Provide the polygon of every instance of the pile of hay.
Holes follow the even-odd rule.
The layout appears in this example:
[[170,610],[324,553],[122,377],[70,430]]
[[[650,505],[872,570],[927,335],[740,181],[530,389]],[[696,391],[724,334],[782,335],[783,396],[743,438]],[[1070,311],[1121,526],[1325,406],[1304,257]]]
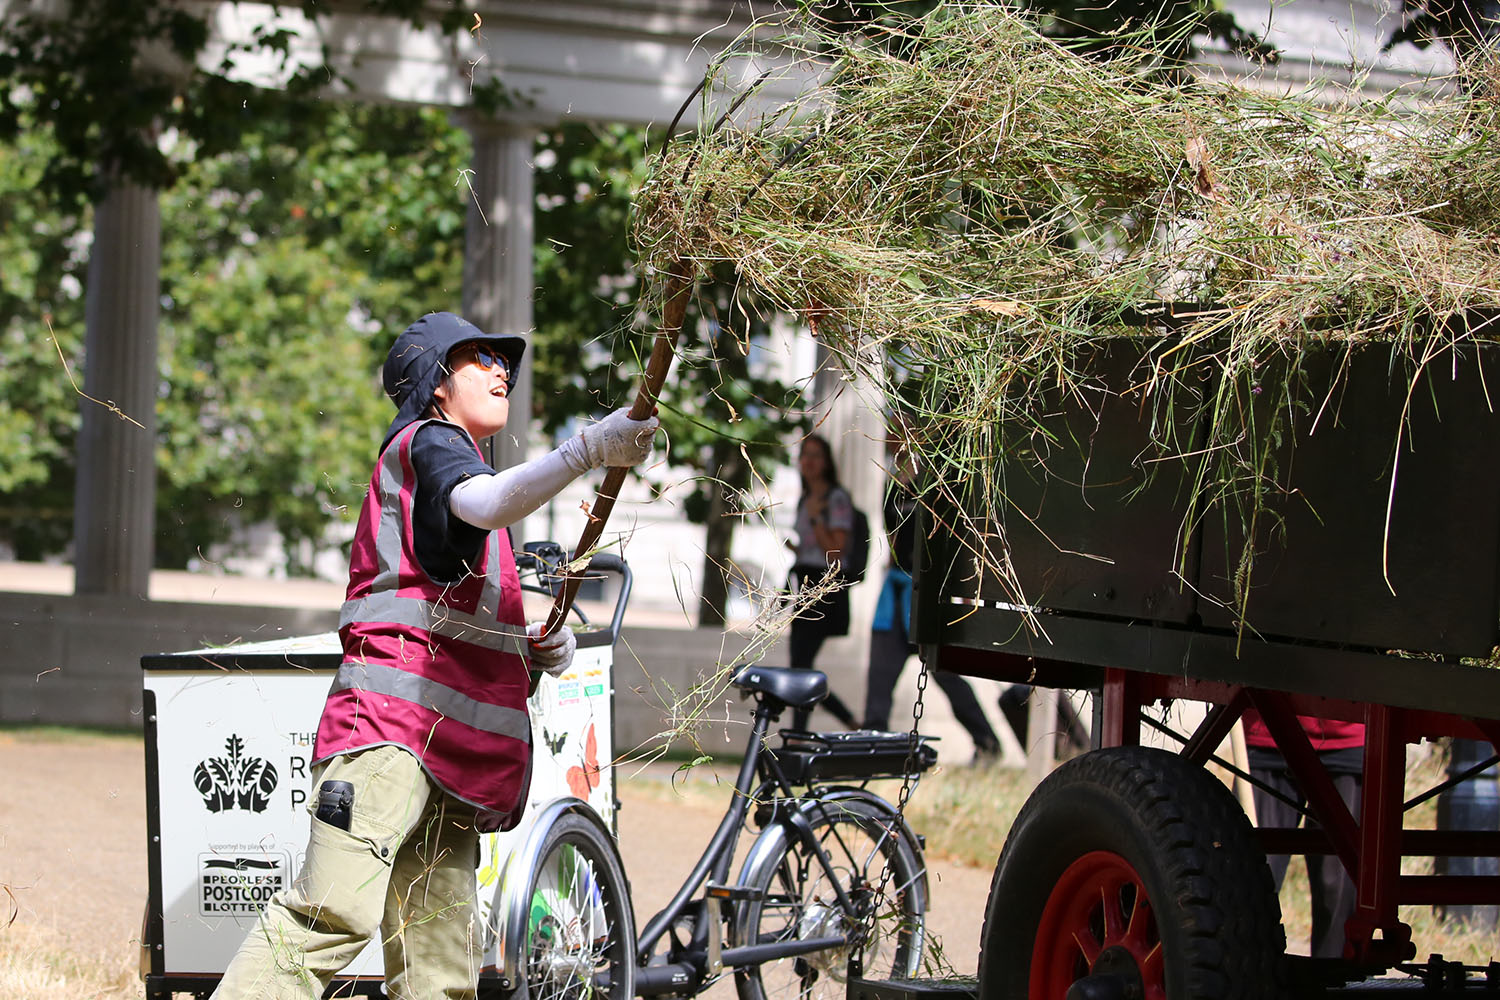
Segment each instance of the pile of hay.
[[[1394,340],[1420,360],[1488,330],[1434,321],[1500,306],[1500,76],[1478,66],[1444,97],[1419,103],[1398,94],[1380,102],[1270,95],[1218,82],[1154,83],[1149,52],[1111,63],[1081,58],[1043,37],[1024,18],[997,6],[952,4],[904,25],[843,34],[811,20],[786,25],[774,42],[827,68],[799,101],[770,113],[737,110],[716,129],[670,144],[640,194],[635,239],[641,259],[659,275],[679,261],[701,271],[726,260],[767,302],[803,316],[848,368],[872,378],[909,426],[925,428],[919,448],[951,493],[977,481],[987,491],[1001,429],[1033,423],[1040,401],[1089,383],[1082,349],[1102,337],[1161,336],[1163,347],[1139,378],[1154,406],[1169,407],[1186,365],[1211,366],[1226,386],[1260,385],[1268,361],[1294,357],[1307,342]],[[1246,421],[1242,393],[1227,390],[1192,403],[1213,411],[1205,478],[1234,475]],[[1164,301],[1189,314],[1168,326],[1141,326],[1140,312]],[[708,87],[709,121],[737,95]]]

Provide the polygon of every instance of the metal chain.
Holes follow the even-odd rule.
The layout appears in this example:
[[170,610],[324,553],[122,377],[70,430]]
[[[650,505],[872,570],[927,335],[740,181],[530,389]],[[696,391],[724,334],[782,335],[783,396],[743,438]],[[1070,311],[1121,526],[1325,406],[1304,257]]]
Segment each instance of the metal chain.
[[917,697],[913,706],[913,719],[909,737],[908,753],[903,769],[903,784],[898,800],[897,809],[898,817],[904,818],[904,810],[915,783],[914,776],[914,764],[918,743],[920,722],[924,713],[925,694],[930,673],[926,657],[918,653],[921,665],[917,685]]

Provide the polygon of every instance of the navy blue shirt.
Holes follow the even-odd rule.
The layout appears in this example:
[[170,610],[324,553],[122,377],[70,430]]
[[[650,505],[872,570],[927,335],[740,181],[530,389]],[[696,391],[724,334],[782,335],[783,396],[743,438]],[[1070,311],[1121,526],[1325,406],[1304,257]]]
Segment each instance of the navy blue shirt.
[[417,430],[411,444],[410,457],[417,485],[413,506],[413,547],[420,565],[430,578],[439,583],[455,583],[466,576],[482,555],[488,530],[471,525],[451,513],[449,507],[449,495],[456,484],[474,476],[493,474],[495,470],[483,461],[468,434],[452,424],[432,422]]

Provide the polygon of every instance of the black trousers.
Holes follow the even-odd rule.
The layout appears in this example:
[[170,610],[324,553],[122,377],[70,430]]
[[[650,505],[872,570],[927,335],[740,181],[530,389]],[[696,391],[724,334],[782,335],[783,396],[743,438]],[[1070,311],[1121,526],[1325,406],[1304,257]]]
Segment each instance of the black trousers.
[[[871,631],[871,639],[863,726],[868,729],[885,730],[889,729],[894,688],[911,654],[911,647],[904,628]],[[976,749],[982,754],[997,754],[1001,745],[972,689],[964,678],[954,673],[934,670],[930,675],[948,699],[956,718],[973,739]]]
[[[1089,730],[1064,694],[1060,692],[1057,704],[1055,738],[1055,750],[1059,757],[1088,750],[1091,742]],[[1024,749],[1030,751],[1029,732],[1030,698],[1033,686],[1014,682],[1002,692],[999,698],[999,706],[1003,716]]]
[[[800,620],[793,620],[789,637],[790,667],[797,669],[812,669],[821,646],[831,633],[824,628],[816,627],[819,623],[814,620],[799,628]],[[831,689],[821,704],[849,729],[857,728],[858,724],[848,706]],[[793,709],[792,729],[807,730],[811,709]]]
[[[1311,956],[1322,958],[1343,957],[1345,923],[1355,910],[1355,884],[1336,855],[1307,855],[1305,859],[1309,875],[1312,919]],[[1352,772],[1349,765],[1363,758],[1361,749],[1329,751],[1321,755],[1342,800],[1357,818],[1361,799],[1362,772]],[[1307,801],[1275,750],[1256,747],[1250,750],[1251,774],[1303,807]],[[1296,827],[1303,818],[1298,810],[1258,788],[1253,788],[1253,797],[1259,825],[1265,827]],[[1278,891],[1282,885],[1290,860],[1288,854],[1267,857]]]

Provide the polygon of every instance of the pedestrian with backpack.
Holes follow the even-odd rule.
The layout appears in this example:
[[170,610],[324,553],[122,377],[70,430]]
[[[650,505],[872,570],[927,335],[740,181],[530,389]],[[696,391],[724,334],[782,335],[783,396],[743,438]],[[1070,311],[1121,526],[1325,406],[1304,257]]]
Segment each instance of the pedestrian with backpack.
[[[917,495],[915,491],[916,470],[910,454],[893,431],[886,439],[890,466],[883,511],[891,558],[873,616],[870,644],[864,728],[882,731],[888,729],[894,690],[899,677],[915,648],[910,639],[912,571],[918,539],[916,533]],[[956,720],[965,728],[975,744],[975,763],[999,760],[1002,747],[971,686],[958,674],[936,670],[932,676],[951,704]]]
[[[791,621],[790,635],[790,667],[797,669],[811,669],[826,638],[848,634],[850,621],[849,583],[853,582],[844,570],[846,556],[860,558],[856,549],[858,516],[849,494],[839,482],[830,444],[822,436],[810,435],[803,440],[798,459],[802,488],[796,515],[796,541],[786,543],[796,553],[788,588],[795,593],[823,582],[837,563],[838,575],[835,587]],[[850,729],[858,728],[857,719],[841,699],[831,691],[821,704]],[[793,712],[792,729],[806,730],[811,709],[798,709]]]

